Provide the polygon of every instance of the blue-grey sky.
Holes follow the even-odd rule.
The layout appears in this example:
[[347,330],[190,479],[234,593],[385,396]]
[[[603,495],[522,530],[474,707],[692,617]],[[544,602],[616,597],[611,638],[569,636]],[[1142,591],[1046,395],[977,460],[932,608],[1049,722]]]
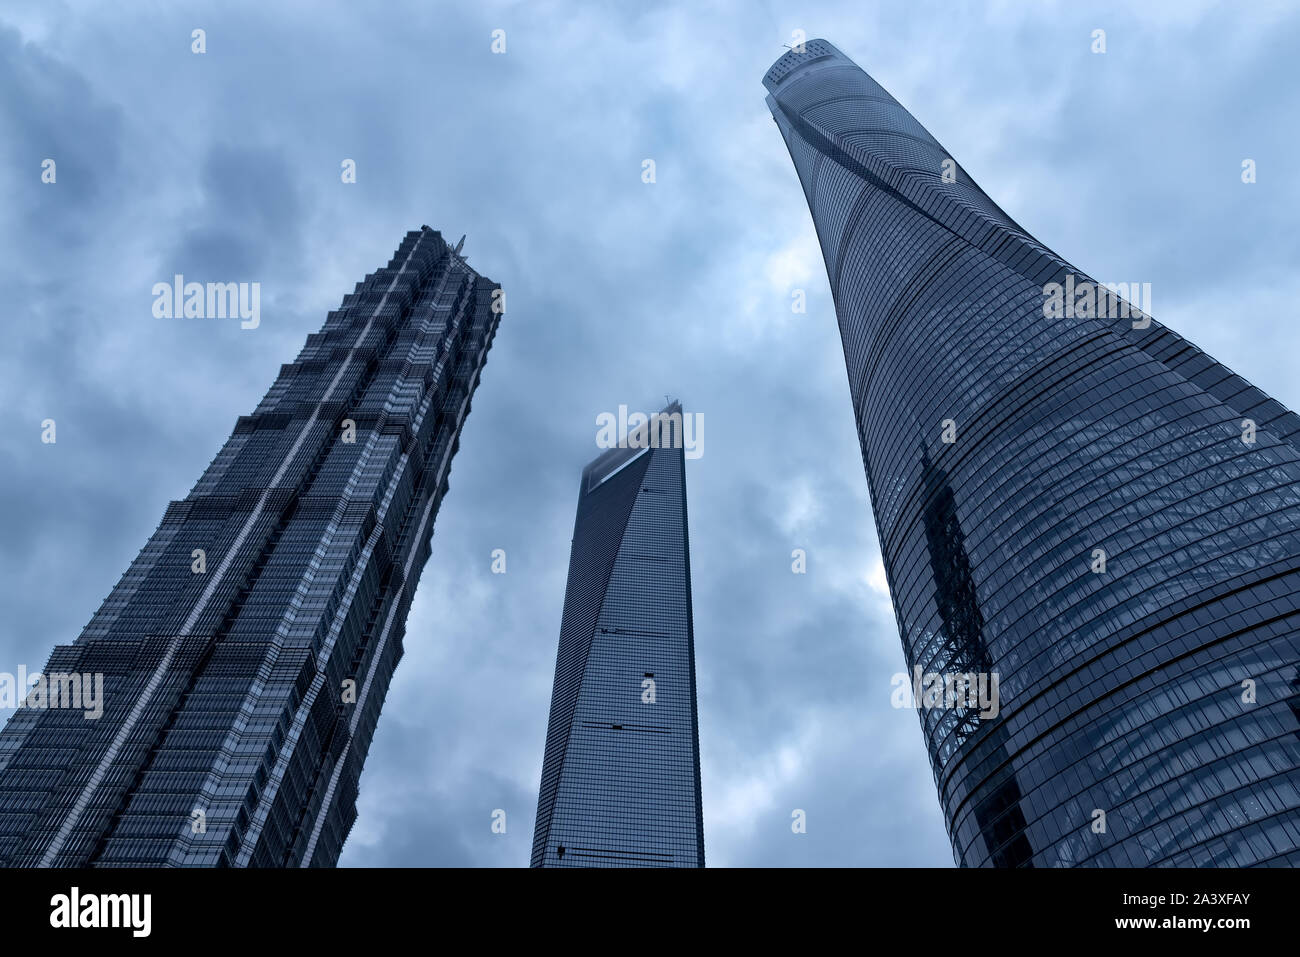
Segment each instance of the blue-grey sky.
[[[916,714],[890,708],[890,677],[905,667],[881,566],[825,272],[799,181],[765,105],[761,77],[797,29],[832,40],[912,111],[1000,206],[1041,241],[1100,280],[1151,282],[1152,313],[1293,409],[1300,405],[1294,368],[1300,300],[1295,55],[1300,46],[1300,9],[1288,3],[867,2],[823,3],[262,3],[94,4],[9,0],[0,14],[0,408],[0,671],[41,668],[53,644],[72,641],[155,528],[169,500],[183,498],[227,436],[355,282],[387,261],[406,230],[426,223],[465,243],[471,264],[506,288],[507,310],[469,418],[362,785],[343,865],[524,866],[530,848],[579,472],[595,454],[595,416],[624,404],[649,412],[671,394],[705,417],[704,457],[687,463],[706,850],[709,865],[952,865]],[[262,325],[154,318],[151,288],[180,272],[197,281],[259,281]],[[807,550],[808,574],[791,574],[792,549]],[[507,574],[490,574],[494,548],[507,550]],[[57,421],[57,444],[40,442],[45,418]],[[342,160],[356,160],[357,183],[341,183]],[[807,313],[791,312],[792,290],[806,289]],[[807,812],[807,834],[791,833],[794,808]],[[41,183],[43,159],[56,159],[57,182]],[[206,30],[206,54],[191,53],[193,29]],[[1258,182],[1241,183],[1245,158],[1257,161]],[[1106,53],[1091,53],[1093,29],[1106,30]],[[496,808],[507,810],[506,834],[490,829]],[[656,160],[656,183],[642,182],[642,160]],[[491,52],[495,29],[505,30],[506,53]]]

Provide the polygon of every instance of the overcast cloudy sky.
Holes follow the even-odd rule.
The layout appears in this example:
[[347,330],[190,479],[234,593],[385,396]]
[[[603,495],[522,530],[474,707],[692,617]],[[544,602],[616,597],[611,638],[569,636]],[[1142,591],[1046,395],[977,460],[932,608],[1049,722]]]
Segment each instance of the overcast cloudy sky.
[[[704,456],[687,464],[706,847],[709,865],[952,865],[916,714],[889,707],[890,676],[905,668],[877,548],[828,284],[803,194],[765,102],[760,78],[796,29],[832,40],[908,107],[999,205],[1041,241],[1100,280],[1152,282],[1154,314],[1289,406],[1300,407],[1295,361],[1300,294],[1295,59],[1300,46],[1300,12],[1294,4],[1004,2],[576,4],[280,3],[75,4],[8,0],[0,14],[0,408],[0,672],[42,668],[52,646],[73,640],[156,526],[169,500],[183,498],[234,426],[356,281],[386,262],[405,232],[426,223],[465,242],[471,265],[506,287],[508,308],[470,415],[407,630],[406,651],[380,719],[343,865],[523,866],[528,862],[579,472],[595,454],[595,415],[625,405],[650,411],[671,393],[706,419]],[[262,283],[262,325],[153,318],[151,286],[172,277]],[[791,574],[791,549],[807,549],[808,574]],[[492,549],[507,550],[508,574],[490,574]],[[57,445],[39,442],[44,418],[57,420]],[[790,833],[793,808],[807,811],[807,834]],[[41,184],[42,159],[57,160],[57,183]],[[1241,183],[1242,159],[1257,161],[1258,183]],[[1092,30],[1106,29],[1107,53],[1090,53]],[[491,833],[493,809],[507,810],[507,834]],[[357,183],[340,182],[342,160],[356,160]],[[192,29],[206,30],[206,54],[191,53]],[[795,288],[807,290],[807,313],[790,311]],[[641,182],[645,158],[656,160],[657,183]],[[506,53],[490,52],[494,29],[505,30]]]

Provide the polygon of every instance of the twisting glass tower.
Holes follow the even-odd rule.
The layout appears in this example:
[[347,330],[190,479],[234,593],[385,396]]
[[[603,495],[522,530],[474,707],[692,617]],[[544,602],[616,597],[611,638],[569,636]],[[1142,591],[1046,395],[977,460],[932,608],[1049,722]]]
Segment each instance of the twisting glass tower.
[[997,716],[961,706],[961,696],[921,710],[922,725],[957,861],[968,866],[1300,864],[1300,418],[1256,388],[1035,241],[988,198],[931,135],[880,86],[828,42],[816,39],[778,59],[764,78],[768,105],[787,145],[812,213],[832,289],[877,529],[907,663],[934,675],[1000,675]]
[[704,857],[685,480],[681,405],[674,402],[650,422],[628,440],[643,447],[612,448],[588,465],[582,474],[565,598],[531,862],[533,867],[704,867]]
[[172,503],[151,539],[74,644],[55,648],[47,674],[103,675],[104,714],[90,721],[78,710],[19,708],[0,735],[0,862],[12,866],[328,866],[335,863],[354,818],[359,776],[402,645],[406,615],[429,548],[435,515],[447,490],[450,464],[500,317],[496,285],[476,274],[438,233],[426,227],[407,234],[390,263],[358,285],[277,379],[253,414],[239,418],[234,432],[186,499]]

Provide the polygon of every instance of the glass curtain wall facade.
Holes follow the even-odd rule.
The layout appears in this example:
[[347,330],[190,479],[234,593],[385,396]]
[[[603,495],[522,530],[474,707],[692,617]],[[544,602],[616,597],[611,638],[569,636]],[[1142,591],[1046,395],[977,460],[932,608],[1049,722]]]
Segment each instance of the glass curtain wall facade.
[[[998,714],[959,705],[918,709],[957,863],[967,866],[1300,865],[1300,418],[1130,303],[1133,295],[1101,286],[1028,235],[986,196],[940,144],[876,82],[824,39],[780,56],[764,78],[767,102],[792,158],[815,223],[833,294],[877,530],[908,669],[936,675],[998,673]],[[1054,282],[1070,292],[1072,309],[1053,309]]]
[[459,436],[500,318],[494,284],[475,273],[435,230],[410,231],[387,266],[366,277],[279,375],[253,414],[239,418],[233,433],[186,499],[171,503],[157,531],[75,642],[55,649],[45,672],[103,676],[104,714],[88,721],[79,710],[19,708],[0,734],[0,863],[11,866],[332,866],[355,817],[358,779],[395,666],[401,657],[406,615],[425,560]]
[[[563,614],[531,862],[534,867],[704,867],[704,855],[687,523],[684,449],[679,447],[609,449],[582,472]],[[681,406],[674,402],[652,421],[674,421],[680,437]]]

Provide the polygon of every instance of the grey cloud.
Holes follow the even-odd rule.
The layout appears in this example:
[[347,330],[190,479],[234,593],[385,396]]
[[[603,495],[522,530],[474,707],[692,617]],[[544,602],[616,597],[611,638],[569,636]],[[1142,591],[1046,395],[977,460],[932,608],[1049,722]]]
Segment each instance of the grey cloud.
[[[877,5],[815,3],[790,21],[746,2],[625,8],[492,4],[452,10],[409,2],[378,18],[355,4],[285,10],[245,1],[205,11],[119,9],[58,15],[37,4],[0,16],[5,132],[0,186],[13,201],[0,242],[0,297],[15,314],[0,362],[0,395],[16,422],[0,434],[0,604],[8,620],[0,670],[41,665],[51,645],[74,638],[174,498],[183,496],[234,425],[356,280],[386,261],[405,230],[426,223],[466,242],[471,264],[506,287],[509,306],[475,399],[367,767],[345,864],[522,866],[528,860],[579,470],[595,453],[595,415],[624,403],[645,409],[670,391],[707,418],[705,456],[687,466],[707,854],[714,865],[952,864],[916,715],[889,708],[889,676],[904,668],[892,612],[867,581],[877,551],[832,304],[799,182],[764,106],[760,78],[796,25],[834,40],[910,108],[1011,216],[1098,277],[1152,279],[1193,339],[1225,342],[1222,359],[1293,407],[1300,401],[1287,370],[1297,333],[1279,322],[1267,351],[1222,306],[1247,282],[1256,316],[1290,315],[1296,186],[1283,172],[1297,133],[1277,120],[1293,99],[1294,13],[1266,26],[1218,10],[1196,17],[1101,6],[1113,52],[1089,59],[1090,17],[1059,6],[968,8],[902,1]],[[265,291],[261,329],[153,320],[147,292],[177,270],[201,279],[259,279]],[[49,148],[69,157],[54,188],[39,186],[39,155]],[[788,489],[810,489],[810,512],[787,529]],[[1241,186],[1236,163],[1257,152],[1261,183]],[[58,447],[39,446],[39,419],[59,419]],[[808,575],[790,573],[791,548],[808,549]],[[188,52],[192,27],[208,30],[208,54]],[[790,313],[790,287],[807,289],[808,313]],[[490,551],[507,549],[509,573],[490,575]],[[490,54],[490,30],[507,29],[508,54]],[[809,812],[808,834],[789,832],[793,808]],[[490,833],[492,809],[508,811],[507,835]],[[358,161],[358,183],[339,182],[342,159]],[[641,159],[656,158],[658,183],[641,183]]]

